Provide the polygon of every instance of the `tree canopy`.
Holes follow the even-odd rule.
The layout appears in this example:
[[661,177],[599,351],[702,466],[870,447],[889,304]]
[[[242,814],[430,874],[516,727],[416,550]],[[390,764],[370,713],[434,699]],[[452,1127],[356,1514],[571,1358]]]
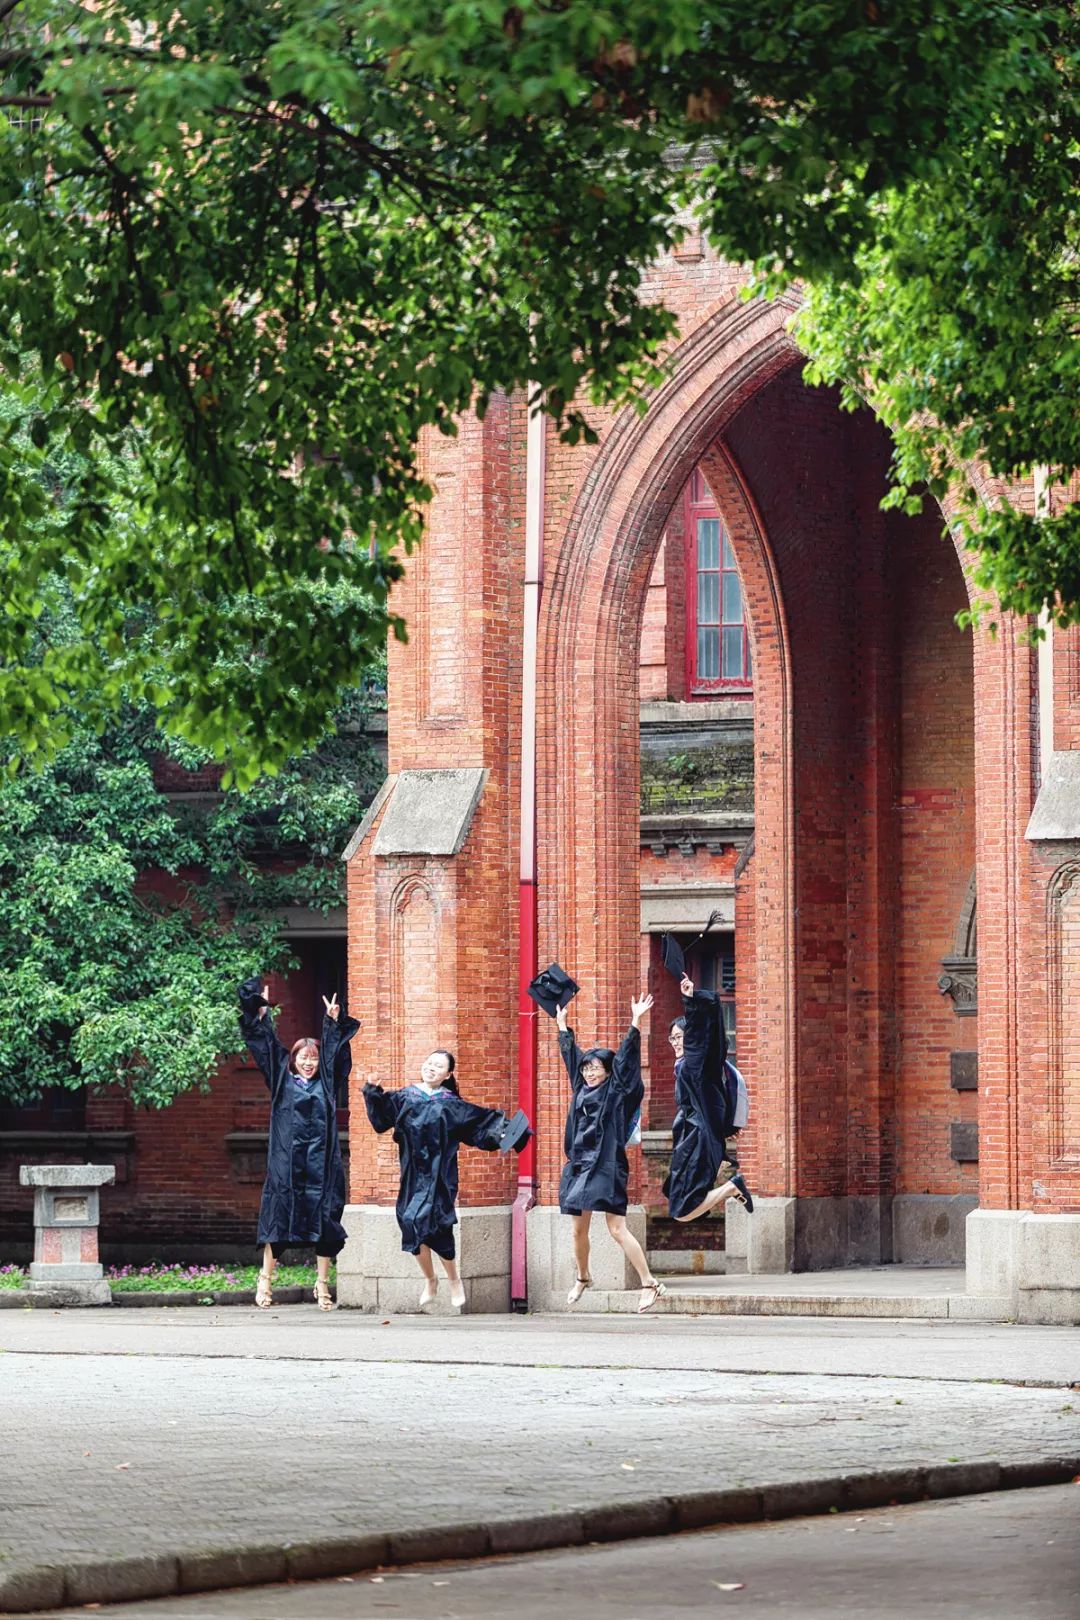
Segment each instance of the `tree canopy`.
[[[723,255],[756,266],[770,291],[797,277],[814,287],[807,336],[819,374],[872,397],[898,434],[901,488],[953,479],[953,462],[978,446],[995,472],[1017,473],[1036,460],[1076,466],[1072,314],[1076,26],[1071,7],[1016,0],[664,0],[526,0],[522,3],[343,0],[98,0],[0,0],[0,357],[15,392],[34,388],[32,438],[0,441],[0,713],[22,749],[62,746],[74,704],[98,724],[124,700],[153,705],[162,728],[207,750],[247,784],[320,734],[342,691],[382,649],[397,555],[420,536],[425,491],[416,440],[504,390],[535,384],[568,440],[589,434],[582,403],[642,401],[656,380],[673,318],[639,296],[643,273],[696,215]],[[974,534],[1003,602],[1024,609],[1058,591],[1063,615],[1080,613],[1075,543],[1067,517],[1050,526],[1004,513]],[[63,579],[83,634],[45,647],[36,631],[46,580]],[[40,466],[78,451],[80,486],[60,517],[49,509]]]
[[[159,784],[162,740],[149,707],[124,706],[101,735],[77,716],[70,717],[68,742],[40,769],[0,778],[0,1102],[31,1100],[48,1087],[121,1085],[135,1103],[159,1106],[211,1078],[222,1056],[241,1049],[234,987],[250,973],[289,968],[292,956],[279,919],[285,906],[327,911],[345,902],[341,848],[382,774],[381,763],[358,728],[365,700],[354,692],[338,717],[340,726],[315,749],[247,792],[165,792]],[[79,633],[64,588],[55,582],[43,618],[54,641]],[[169,758],[173,788],[207,756],[174,743]]]

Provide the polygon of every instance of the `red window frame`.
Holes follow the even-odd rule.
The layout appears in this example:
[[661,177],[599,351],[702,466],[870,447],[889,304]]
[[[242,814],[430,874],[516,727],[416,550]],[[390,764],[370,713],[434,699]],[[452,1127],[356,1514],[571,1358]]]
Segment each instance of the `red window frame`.
[[[700,470],[696,468],[684,491],[683,513],[686,619],[686,689],[690,696],[705,696],[720,693],[750,694],[753,689],[751,645],[742,588],[725,523]],[[717,630],[715,671],[700,672],[699,663],[699,575],[704,572],[716,576],[715,599],[716,619],[707,621],[701,628]],[[699,524],[703,521],[717,523],[716,568],[699,569]],[[741,667],[738,676],[722,674],[725,643],[736,630],[741,632]],[[733,596],[737,599],[739,618],[734,617]]]

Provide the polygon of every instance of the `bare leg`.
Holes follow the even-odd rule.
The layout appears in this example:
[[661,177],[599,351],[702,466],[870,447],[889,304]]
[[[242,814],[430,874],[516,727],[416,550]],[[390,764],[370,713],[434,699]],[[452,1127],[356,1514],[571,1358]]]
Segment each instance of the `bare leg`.
[[567,1295],[567,1304],[574,1304],[581,1298],[591,1280],[589,1271],[591,1212],[585,1211],[580,1214],[571,1216],[575,1265],[575,1280]]
[[420,1305],[425,1306],[433,1302],[437,1292],[437,1281],[430,1248],[426,1245],[421,1245],[416,1257],[421,1270],[425,1279],[425,1284],[420,1296]]
[[320,1310],[327,1311],[334,1309],[334,1304],[330,1296],[329,1277],[331,1261],[331,1256],[317,1255],[317,1279],[314,1291],[315,1300]]
[[460,1310],[464,1305],[466,1300],[464,1285],[461,1280],[455,1260],[442,1258],[442,1264],[451,1285],[451,1303],[455,1308]]
[[263,1257],[261,1273],[256,1286],[256,1305],[260,1308],[268,1308],[272,1302],[272,1282],[277,1263],[272,1252],[272,1247],[270,1243],[265,1243],[263,1251]]
[[729,1198],[736,1195],[737,1189],[731,1181],[727,1181],[720,1186],[712,1188],[702,1202],[691,1211],[684,1215],[675,1218],[678,1222],[690,1222],[708,1214]]
[[610,1235],[621,1248],[638,1276],[643,1288],[650,1287],[656,1282],[651,1273],[646,1256],[639,1242],[628,1229],[625,1216],[607,1213],[605,1217]]

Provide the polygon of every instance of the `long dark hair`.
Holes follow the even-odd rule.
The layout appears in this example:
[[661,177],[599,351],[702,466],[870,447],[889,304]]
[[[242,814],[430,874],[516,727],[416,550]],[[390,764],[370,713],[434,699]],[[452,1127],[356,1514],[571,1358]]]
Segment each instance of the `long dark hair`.
[[434,1049],[430,1055],[442,1055],[447,1059],[448,1067],[447,1075],[440,1084],[442,1088],[447,1090],[456,1096],[460,1096],[458,1084],[454,1077],[455,1065],[455,1055],[447,1049]]

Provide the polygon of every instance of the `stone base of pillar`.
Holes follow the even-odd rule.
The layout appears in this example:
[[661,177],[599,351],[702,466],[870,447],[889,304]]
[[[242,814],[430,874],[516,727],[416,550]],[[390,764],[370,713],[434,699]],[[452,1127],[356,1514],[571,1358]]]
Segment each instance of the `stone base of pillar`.
[[[337,1262],[337,1300],[341,1307],[388,1314],[457,1315],[450,1302],[449,1285],[437,1256],[434,1261],[439,1284],[436,1301],[422,1310],[418,1302],[424,1281],[415,1257],[401,1250],[401,1236],[393,1208],[376,1205],[347,1205],[342,1218],[348,1241]],[[510,1307],[510,1205],[461,1209],[455,1230],[458,1268],[466,1290],[466,1311],[473,1313],[506,1313]]]
[[1017,1321],[1032,1323],[1080,1325],[1080,1214],[1047,1214],[979,1209],[967,1217],[967,1292],[980,1295],[994,1294],[1011,1299]]
[[966,1219],[978,1206],[977,1196],[961,1194],[948,1196],[906,1194],[895,1196],[892,1202],[893,1257],[896,1264],[937,1266],[966,1263]]
[[729,1200],[724,1207],[726,1229],[725,1244],[730,1270],[756,1274],[773,1274],[886,1264],[893,1259],[892,1198],[854,1195],[834,1198],[755,1197],[752,1216],[736,1199]]
[[[112,1305],[112,1296],[109,1284],[102,1276],[100,1266],[87,1268],[52,1266],[45,1268],[51,1274],[47,1280],[34,1278],[32,1264],[30,1277],[24,1286],[30,1305],[39,1308],[77,1306]],[[77,1280],[56,1278],[54,1274],[61,1271],[74,1271],[79,1269],[98,1270],[98,1279]]]
[[754,1197],[754,1213],[750,1215],[737,1199],[729,1199],[724,1206],[725,1234],[725,1250],[731,1262],[738,1263],[738,1270],[751,1274],[770,1274],[792,1272],[794,1258],[796,1199],[789,1197]]
[[[561,1213],[557,1206],[535,1205],[526,1215],[527,1280],[530,1311],[563,1312],[635,1308],[640,1281],[607,1230],[602,1213],[593,1214],[590,1232],[591,1247],[590,1272],[592,1283],[578,1306],[567,1306],[567,1295],[576,1277],[571,1218]],[[645,1248],[646,1224],[644,1206],[630,1206],[627,1213],[628,1228]]]

